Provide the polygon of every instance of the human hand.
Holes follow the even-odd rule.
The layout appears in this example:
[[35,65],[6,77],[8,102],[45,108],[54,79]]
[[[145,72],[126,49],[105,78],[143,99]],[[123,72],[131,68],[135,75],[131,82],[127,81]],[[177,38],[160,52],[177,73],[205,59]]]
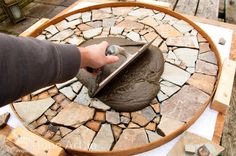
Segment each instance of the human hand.
[[81,56],[81,68],[89,67],[94,68],[96,69],[101,67],[107,64],[111,64],[117,62],[119,59],[119,57],[111,55],[106,56],[105,53],[108,46],[108,42],[104,41],[99,44],[96,44],[88,46],[84,48],[83,47],[79,47],[80,52]]

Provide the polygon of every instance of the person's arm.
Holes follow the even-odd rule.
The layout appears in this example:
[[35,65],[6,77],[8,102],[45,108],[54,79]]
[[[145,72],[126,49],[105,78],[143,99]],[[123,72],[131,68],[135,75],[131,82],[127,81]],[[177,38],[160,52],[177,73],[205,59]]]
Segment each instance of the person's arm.
[[[105,50],[107,45],[99,45],[89,46],[85,48],[80,48],[81,52],[79,50],[76,46],[70,45],[62,45],[50,43],[46,41],[42,41],[31,38],[23,38],[6,35],[0,33],[0,102],[0,106],[6,105],[11,102],[40,88],[50,85],[62,82],[70,79],[74,77],[78,73],[81,63],[81,67],[89,66],[95,68],[105,65],[105,64],[114,62],[118,60],[118,58],[110,58],[105,56]],[[98,53],[94,53],[95,51],[99,51]],[[82,62],[80,61],[82,58]]]

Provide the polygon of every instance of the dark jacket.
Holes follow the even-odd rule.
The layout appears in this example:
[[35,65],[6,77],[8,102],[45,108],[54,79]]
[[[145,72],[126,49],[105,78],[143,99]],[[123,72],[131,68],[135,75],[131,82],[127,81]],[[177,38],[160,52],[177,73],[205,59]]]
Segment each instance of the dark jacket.
[[50,43],[46,41],[42,41],[31,38],[16,37],[2,34],[0,32],[0,106],[6,105],[6,104],[11,102],[40,88],[50,85],[68,80],[74,77],[78,72],[80,65],[80,55],[79,51],[77,47],[72,45],[62,45]]

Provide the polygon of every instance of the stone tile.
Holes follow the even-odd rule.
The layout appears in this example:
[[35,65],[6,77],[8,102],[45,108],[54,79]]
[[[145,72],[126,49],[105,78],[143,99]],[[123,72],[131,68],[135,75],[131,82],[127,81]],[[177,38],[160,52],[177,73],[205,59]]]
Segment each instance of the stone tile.
[[187,82],[189,84],[209,94],[211,94],[214,88],[215,82],[216,82],[216,78],[213,76],[206,75],[198,73],[194,73],[191,77]]
[[165,42],[163,42],[160,46],[159,48],[163,53],[167,53],[168,52],[168,48]]
[[151,104],[151,106],[154,110],[156,113],[160,113],[160,104],[157,100],[157,103],[153,104]]
[[153,109],[149,106],[150,107],[147,107],[139,111],[133,112],[131,113],[132,121],[133,122],[139,124],[140,126],[144,126],[148,124],[149,122],[155,118],[156,114]]
[[117,35],[121,35],[124,29],[124,28],[116,26],[112,27],[111,28],[110,34]]
[[168,96],[166,95],[161,91],[159,91],[157,95],[157,97],[160,103],[161,102],[165,100],[168,99]]
[[164,71],[161,77],[163,79],[169,81],[173,83],[181,86],[190,78],[190,74],[187,72],[175,66],[168,63],[165,63],[164,67]]
[[59,129],[62,137],[63,137],[69,133],[73,131],[72,130],[68,128],[64,127],[60,127]]
[[197,36],[198,32],[196,29],[194,29],[191,31],[191,35],[196,36]]
[[200,42],[207,42],[207,41],[202,35],[198,33],[197,38],[199,43]]
[[5,113],[1,115],[0,116],[0,129],[4,128],[7,124],[8,121],[10,117],[10,113],[8,112]]
[[182,34],[170,25],[168,24],[162,24],[159,26],[155,27],[155,29],[162,37],[166,39],[170,37],[174,37],[183,36]]
[[57,84],[56,85],[57,88],[60,89],[73,83],[77,81],[78,79],[76,77],[63,83]]
[[66,98],[63,94],[59,94],[54,97],[52,98],[55,99],[56,102],[59,103],[65,99]]
[[74,101],[80,104],[88,106],[91,102],[91,99],[88,94],[88,89],[85,87],[83,87],[79,94],[77,96]]
[[38,126],[42,125],[46,123],[47,123],[48,120],[47,119],[45,115],[42,116],[36,121]]
[[77,26],[80,31],[85,31],[91,29],[92,29],[92,27],[86,24],[81,24]]
[[98,99],[97,100],[96,98],[92,100],[90,106],[95,108],[98,109],[105,111],[109,110],[110,108],[111,107],[107,105]]
[[194,49],[186,48],[176,48],[178,49],[174,50],[174,52],[178,58],[179,59],[187,66],[190,67],[195,67],[195,65],[198,55],[198,50]]
[[113,134],[116,142],[119,138],[122,132],[122,128],[119,127],[115,125],[112,125]]
[[162,20],[164,18],[165,14],[166,13],[161,12],[159,13],[154,15],[153,17],[157,20]]
[[165,60],[167,61],[165,62],[169,62],[178,66],[180,66],[181,62],[181,60],[175,55],[176,54],[171,51],[169,51]]
[[95,132],[86,127],[82,125],[75,130],[70,133],[60,140],[59,144],[65,147],[75,150],[88,150],[91,143],[95,135]]
[[125,20],[123,21],[116,25],[116,26],[120,27],[125,28],[125,30],[129,31],[134,30],[142,30],[144,27],[144,25],[135,21],[129,20]]
[[121,112],[120,114],[125,117],[130,118],[131,117],[129,112]]
[[142,18],[154,15],[154,12],[150,9],[141,8],[134,10],[128,13],[129,16],[134,16],[140,19],[144,19]]
[[149,139],[149,142],[154,142],[158,140],[163,138],[163,137],[159,135],[155,132],[147,130],[146,131],[147,135]]
[[185,123],[171,118],[165,117],[167,116],[162,116],[160,124],[159,123],[158,127],[163,133],[164,131],[165,136],[166,136],[174,132],[178,129],[182,127],[184,124]]
[[173,28],[174,26],[179,32],[184,33],[190,32],[193,28],[190,24],[182,20],[180,20],[173,24]]
[[78,127],[79,126],[87,121],[92,119],[95,112],[95,109],[87,107],[88,106],[81,105],[76,103],[72,103],[70,104],[69,104],[56,115],[51,121],[53,123],[68,126],[74,127]]
[[218,68],[217,66],[210,63],[204,62],[206,61],[197,60],[196,67],[196,72],[205,74],[209,75],[213,75],[216,76],[217,74]]
[[53,35],[59,32],[59,31],[56,27],[55,25],[50,25],[50,26],[45,29],[45,30]]
[[96,132],[100,129],[101,125],[101,122],[96,121],[92,120],[90,122],[89,120],[86,124],[87,127]]
[[151,42],[154,38],[156,38],[154,42],[151,44],[154,46],[159,47],[159,46],[163,40],[162,39],[161,37],[154,32],[150,32],[146,34],[145,33],[144,37],[147,42]]
[[147,135],[144,129],[142,128],[140,129],[125,129],[121,135],[119,139],[114,146],[113,150],[121,150],[137,147],[139,147],[148,143],[148,140]]
[[112,10],[114,15],[120,16],[124,16],[128,15],[128,14],[132,9],[134,7],[113,7]]
[[57,88],[54,86],[55,87],[51,88],[47,91],[48,93],[51,97],[57,95],[59,93]]
[[66,87],[65,87],[59,90],[61,93],[65,95],[68,99],[73,100],[76,96],[76,94],[75,94],[70,86]]
[[49,131],[47,131],[44,136],[45,139],[52,139],[55,134],[55,132]]
[[89,149],[91,151],[109,151],[111,148],[114,141],[114,139],[112,131],[110,124],[103,124],[101,128],[98,132],[91,145]]
[[185,47],[190,48],[194,48],[198,49],[199,47],[197,40],[198,39],[194,36],[183,36],[181,37],[171,37],[167,38],[166,42],[167,46]]
[[68,21],[72,21],[78,19],[82,17],[82,14],[81,13],[77,13],[75,14],[74,14],[70,16],[66,17],[67,22]]
[[163,23],[161,21],[157,21],[153,18],[155,17],[148,16],[148,17],[143,18],[145,19],[140,20],[140,22],[146,25],[148,25],[152,27],[153,28],[157,27],[159,25]]
[[217,64],[217,60],[215,55],[214,52],[210,51],[209,52],[203,53],[199,55],[199,59],[210,63]]
[[121,116],[120,120],[121,118],[121,123],[128,124],[130,122],[130,118],[122,116]]
[[146,130],[155,131],[156,129],[156,123],[154,122],[150,122],[145,128]]
[[78,20],[75,20],[68,22],[69,28],[73,29],[77,28],[75,27],[82,23],[82,20],[80,19],[76,19]]
[[64,30],[58,33],[49,39],[51,41],[62,41],[66,39],[67,38],[68,38],[74,34],[74,31],[70,29],[65,29],[67,30]]
[[50,109],[48,109],[44,114],[47,116],[52,116],[52,117],[56,116],[57,112]]
[[61,31],[68,29],[70,26],[68,22],[65,20],[61,20],[63,21],[59,22],[56,24],[55,25],[58,30]]
[[203,53],[210,51],[211,50],[210,47],[209,43],[200,43],[199,45],[199,49],[200,51],[198,52]]
[[117,18],[107,18],[103,19],[103,21],[102,26],[105,27],[111,27],[115,25],[116,19]]
[[72,36],[72,37],[67,39],[66,42],[70,44],[72,44],[78,46],[85,41],[82,37]]
[[99,35],[99,33],[100,35],[102,31],[102,27],[98,28],[90,29],[89,30],[83,31],[84,38],[86,39],[90,39],[94,37]]
[[164,18],[162,20],[163,23],[167,23],[171,25],[172,25],[178,21],[180,21],[178,19],[172,16],[166,14]]
[[135,128],[140,128],[140,126],[139,125],[132,122],[130,122],[128,126],[128,128],[132,128],[130,129]]
[[209,98],[209,95],[208,95],[202,91],[194,87],[189,85],[186,85],[182,87],[180,91],[167,100],[162,103],[161,108],[161,114],[167,117],[175,119],[180,121],[187,122],[192,119],[192,118],[199,110]]
[[94,21],[86,23],[88,25],[94,28],[97,28],[102,27],[102,21]]
[[46,36],[44,35],[40,35],[36,37],[36,39],[41,40],[46,40]]
[[159,124],[161,119],[160,115],[159,117],[158,115],[157,117],[153,119],[153,122],[157,124]]
[[141,40],[140,35],[137,33],[132,31],[130,32],[126,35],[129,39],[130,39],[137,42]]
[[106,113],[106,121],[112,124],[119,124],[120,122],[120,116],[118,112],[114,112],[108,111]]
[[94,120],[101,121],[101,122],[105,122],[106,118],[106,113],[105,112],[101,112],[97,111],[95,115]]
[[48,127],[47,125],[43,125],[39,127],[34,131],[37,133],[43,136],[44,134],[45,136],[46,131],[47,133]]
[[[48,99],[44,99],[35,101],[22,102],[18,103],[13,103],[13,105],[17,113],[23,120],[26,124],[29,124],[40,117],[55,101],[51,98],[46,98]],[[29,112],[30,110],[30,114]]]
[[185,69],[187,70],[186,71],[192,74],[193,73],[195,73],[195,67],[189,67]]
[[96,10],[92,10],[92,19],[93,21],[100,20],[107,18],[113,17],[111,16],[113,15],[108,12],[104,10],[100,9]]
[[160,85],[161,89],[162,92],[166,95],[170,97],[171,96],[177,92],[180,88],[180,87],[174,84],[167,81],[161,81]]
[[85,23],[91,21],[92,14],[90,13],[92,12],[83,12],[82,15],[82,19],[83,23]]
[[77,93],[79,92],[82,87],[82,83],[78,81],[74,83],[71,85],[71,86],[74,92]]

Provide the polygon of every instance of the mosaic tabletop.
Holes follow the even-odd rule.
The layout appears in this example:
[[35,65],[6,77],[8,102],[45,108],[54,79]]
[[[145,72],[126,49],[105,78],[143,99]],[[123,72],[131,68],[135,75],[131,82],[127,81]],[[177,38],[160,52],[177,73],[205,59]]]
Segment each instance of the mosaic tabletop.
[[156,98],[144,109],[133,112],[117,112],[96,98],[90,98],[88,94],[88,90],[76,77],[64,83],[44,88],[24,97],[19,101],[12,104],[14,110],[28,128],[34,132],[62,146],[74,150],[95,151],[107,151],[124,150],[136,147],[140,147],[153,142],[157,142],[179,129],[189,122],[200,110],[205,108],[207,102],[212,94],[216,84],[218,69],[218,64],[215,53],[213,52],[209,43],[195,28],[185,21],[174,17],[160,11],[138,7],[108,7],[70,15],[59,22],[46,28],[37,38],[41,40],[48,40],[55,43],[66,44],[74,44],[78,46],[85,41],[96,38],[105,37],[118,37],[127,39],[138,42],[148,42],[157,37],[152,45],[158,47],[162,51],[165,60],[163,73],[160,80],[160,91],[156,93]]

